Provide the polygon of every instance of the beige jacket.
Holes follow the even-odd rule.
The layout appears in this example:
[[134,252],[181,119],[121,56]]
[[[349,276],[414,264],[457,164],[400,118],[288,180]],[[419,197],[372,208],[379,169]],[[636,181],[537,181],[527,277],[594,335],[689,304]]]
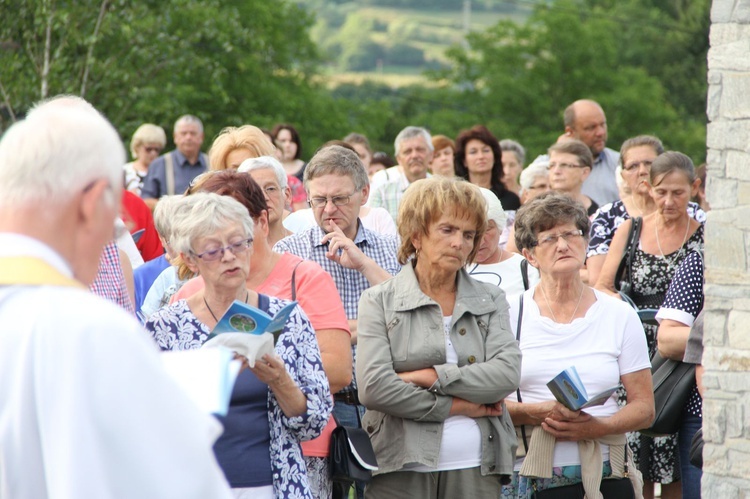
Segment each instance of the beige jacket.
[[[459,271],[457,291],[450,336],[459,358],[458,364],[446,364],[442,314],[439,305],[420,290],[412,265],[406,265],[397,276],[364,292],[360,300],[358,322],[358,351],[356,369],[360,401],[368,408],[362,423],[370,436],[377,456],[380,474],[400,470],[408,462],[437,467],[443,423],[448,416],[454,396],[477,403],[489,404],[501,401],[518,387],[520,376],[521,353],[509,325],[508,305],[503,291],[497,287],[476,281],[463,270]],[[500,417],[476,419],[482,435],[481,473],[511,475],[516,447],[515,433],[508,412]],[[403,382],[396,373],[434,367],[440,379],[433,391]]]

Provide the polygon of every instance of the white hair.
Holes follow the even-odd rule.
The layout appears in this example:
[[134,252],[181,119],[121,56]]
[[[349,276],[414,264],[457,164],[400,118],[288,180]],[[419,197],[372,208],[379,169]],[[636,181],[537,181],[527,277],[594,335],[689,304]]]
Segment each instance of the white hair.
[[282,189],[287,187],[288,183],[286,171],[280,162],[275,157],[269,156],[262,156],[255,158],[250,158],[243,161],[238,168],[238,172],[243,173],[263,169],[269,169],[273,170]]
[[179,201],[185,196],[181,195],[168,195],[160,198],[154,209],[153,217],[154,221],[154,225],[159,235],[168,242],[171,240],[172,231],[172,227],[175,220],[180,214],[176,208],[179,204]]
[[521,193],[530,188],[538,177],[547,177],[549,173],[547,169],[549,164],[549,160],[548,156],[544,155],[538,157],[527,167],[520,173],[519,184],[521,188]]
[[[22,121],[15,123],[0,140],[0,205],[11,206],[22,204],[58,205],[69,200],[93,182],[102,179],[108,180],[113,192],[119,193],[123,188],[122,167],[126,158],[124,147],[114,127],[89,103],[79,97],[61,96],[37,104]],[[110,196],[113,203],[116,196]]]
[[484,188],[479,188],[486,202],[487,208],[487,221],[491,220],[495,222],[498,230],[502,232],[506,225],[507,219],[507,215],[503,209],[500,201],[494,193],[488,189]]
[[406,140],[421,136],[426,141],[427,147],[430,151],[434,151],[434,146],[432,143],[432,138],[429,132],[425,128],[413,126],[407,126],[395,137],[394,146],[395,155],[399,156],[401,143]]
[[254,224],[247,208],[239,202],[230,196],[224,196],[214,193],[200,192],[177,199],[172,212],[181,214],[172,221],[172,236],[170,244],[175,251],[186,254],[193,252],[193,242],[202,237],[209,237],[235,223],[241,224],[248,238],[253,238]]

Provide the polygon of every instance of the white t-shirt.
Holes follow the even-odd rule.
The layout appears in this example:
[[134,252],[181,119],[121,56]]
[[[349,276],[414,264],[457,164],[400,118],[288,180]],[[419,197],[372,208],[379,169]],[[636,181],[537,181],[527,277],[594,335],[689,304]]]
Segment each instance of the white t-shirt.
[[[408,466],[404,468],[410,471],[425,472],[455,470],[472,468],[481,466],[481,432],[474,419],[464,416],[450,416],[444,422],[437,468],[432,468],[422,465]],[[458,355],[450,339],[450,331],[452,316],[444,316],[443,321],[446,346],[446,363],[456,364],[458,360]]]
[[[0,497],[45,499],[50,497],[103,498],[232,498],[231,491],[215,459],[212,446],[221,429],[215,418],[199,410],[165,371],[156,347],[134,318],[120,308],[83,289],[52,286],[0,286]],[[72,276],[69,267],[55,251],[36,240],[13,234],[0,234],[0,256],[34,256],[42,259],[64,275]]]
[[[492,264],[482,264],[472,263],[467,265],[466,269],[471,276],[479,281],[486,282],[504,289],[506,296],[512,296],[525,292],[520,264],[525,258],[517,253],[513,253],[511,257],[506,260]],[[539,281],[539,273],[537,269],[530,265],[528,265],[529,288],[534,287]]]
[[[523,314],[520,341],[522,360],[520,390],[523,403],[531,403],[555,400],[546,384],[559,373],[570,366],[575,366],[589,394],[594,394],[618,384],[621,376],[651,367],[644,330],[634,309],[621,301],[595,290],[596,302],[587,310],[585,317],[576,319],[570,324],[558,324],[551,319],[540,315],[540,311],[533,298],[534,288],[524,293]],[[577,442],[558,442],[555,446],[553,466],[580,465],[580,460]],[[618,410],[614,393],[604,405],[587,408],[585,412],[594,416],[604,417],[614,415]],[[519,296],[509,300],[511,329],[516,333],[518,318]],[[602,445],[603,460],[608,459],[608,446]],[[517,401],[517,395],[513,392],[507,400]],[[516,464],[520,470],[520,461]]]

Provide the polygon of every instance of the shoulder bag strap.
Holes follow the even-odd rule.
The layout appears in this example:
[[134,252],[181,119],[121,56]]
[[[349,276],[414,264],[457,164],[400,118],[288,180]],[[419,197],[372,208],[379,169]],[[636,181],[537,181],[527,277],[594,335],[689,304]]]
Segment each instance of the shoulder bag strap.
[[632,219],[631,231],[629,240],[628,271],[628,280],[632,282],[632,277],[633,273],[632,268],[639,242],[642,225],[642,220],[641,216],[636,218]]
[[175,187],[174,166],[171,152],[165,155],[165,178],[166,184],[167,194],[171,196],[175,194]]
[[291,300],[294,301],[296,300],[296,270],[298,266],[302,263],[302,259],[294,266],[291,278]]
[[[520,265],[524,290],[528,290],[529,289],[528,266],[528,261],[524,258],[521,263]],[[519,329],[520,327],[520,321],[519,323]]]
[[[523,306],[524,294],[521,294],[519,301],[519,311],[517,325],[516,339],[520,346],[520,339],[522,322],[523,312]],[[521,425],[521,432],[525,451],[528,453],[528,441],[525,429],[525,425]],[[522,400],[520,389],[520,385],[517,389],[517,399],[520,404]]]

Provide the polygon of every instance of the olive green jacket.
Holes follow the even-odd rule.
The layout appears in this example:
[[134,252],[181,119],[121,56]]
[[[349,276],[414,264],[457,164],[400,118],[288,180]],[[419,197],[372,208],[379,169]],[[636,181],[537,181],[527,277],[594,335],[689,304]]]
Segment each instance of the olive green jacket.
[[[438,464],[443,422],[449,417],[453,396],[481,404],[494,404],[516,390],[520,380],[521,353],[509,324],[508,304],[503,291],[497,287],[474,280],[462,268],[457,277],[457,295],[452,317],[450,336],[459,358],[458,364],[447,364],[442,312],[440,306],[420,290],[412,265],[407,264],[397,276],[364,292],[359,303],[358,330],[358,351],[356,369],[360,401],[368,408],[362,423],[371,438],[381,473],[401,470],[406,463],[419,463],[433,467]],[[517,440],[510,417],[506,410],[501,417],[476,418],[482,437],[481,473],[510,475],[513,469]],[[396,373],[421,369],[434,366],[440,381],[430,390],[402,381]]]

